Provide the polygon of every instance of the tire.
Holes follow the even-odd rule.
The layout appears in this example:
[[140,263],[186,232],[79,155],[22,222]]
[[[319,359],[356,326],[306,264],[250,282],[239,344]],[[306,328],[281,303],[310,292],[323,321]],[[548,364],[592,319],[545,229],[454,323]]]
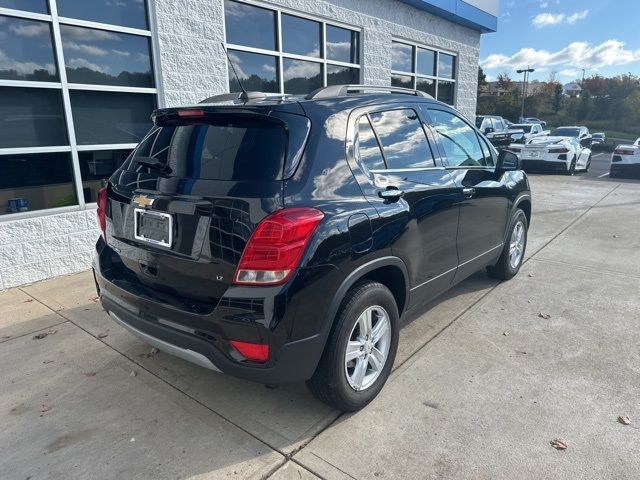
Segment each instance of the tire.
[[[519,271],[524,259],[528,235],[528,223],[525,213],[520,209],[516,209],[511,218],[508,230],[509,234],[500,257],[496,264],[487,268],[489,275],[500,280],[508,280],[514,277]],[[522,238],[520,246],[520,254],[516,263],[512,262],[511,250],[515,242],[516,227],[519,223],[522,227]]]
[[585,168],[585,172],[588,172],[591,164],[592,158],[592,154],[590,154]]
[[565,174],[569,176],[573,176],[575,174],[576,164],[576,158],[574,157],[571,163],[569,168],[566,170]]
[[[307,384],[312,393],[321,401],[340,410],[348,412],[356,411],[364,407],[376,397],[383,387],[391,371],[397,353],[399,316],[397,305],[393,296],[389,289],[378,282],[366,281],[357,284],[347,293],[339,310],[317,369]],[[377,327],[386,315],[388,329],[384,332],[378,331],[380,338],[367,343],[361,335],[367,312],[371,312],[372,327],[371,332],[375,333]],[[387,352],[381,367],[375,368],[376,361],[386,349]],[[347,363],[347,348],[351,344],[350,355],[355,357]],[[361,387],[357,389],[358,379]],[[383,343],[382,334],[386,336]]]

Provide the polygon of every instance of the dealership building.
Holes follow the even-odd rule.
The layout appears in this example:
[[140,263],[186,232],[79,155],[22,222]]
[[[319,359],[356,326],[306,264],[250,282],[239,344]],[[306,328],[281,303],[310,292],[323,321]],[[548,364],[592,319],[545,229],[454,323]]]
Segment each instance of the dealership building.
[[475,115],[480,34],[497,30],[498,0],[90,0],[0,0],[0,290],[89,268],[98,231],[95,219],[95,201],[100,184],[122,163],[150,127],[150,114],[154,108],[193,104],[214,94],[240,90],[221,48],[224,43],[246,89],[280,93],[304,94],[325,85],[350,84],[393,85],[419,89],[471,116]]

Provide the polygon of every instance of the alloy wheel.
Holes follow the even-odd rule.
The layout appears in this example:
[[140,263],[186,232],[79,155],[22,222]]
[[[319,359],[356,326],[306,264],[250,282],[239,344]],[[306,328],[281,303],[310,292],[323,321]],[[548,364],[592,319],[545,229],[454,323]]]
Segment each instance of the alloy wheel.
[[367,308],[356,320],[353,327],[346,347],[344,367],[348,383],[354,390],[359,391],[365,390],[375,383],[385,366],[388,356],[391,343],[391,327],[388,313],[383,307],[376,305]]
[[522,221],[517,221],[512,232],[509,251],[509,262],[512,269],[516,269],[519,265],[522,259],[525,245],[525,228]]

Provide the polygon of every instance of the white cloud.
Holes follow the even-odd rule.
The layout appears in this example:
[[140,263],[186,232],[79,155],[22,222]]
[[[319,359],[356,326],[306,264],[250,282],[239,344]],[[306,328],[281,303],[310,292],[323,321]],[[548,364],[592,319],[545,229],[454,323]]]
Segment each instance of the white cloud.
[[575,24],[577,22],[586,18],[590,10],[586,9],[581,12],[577,12],[567,17],[567,23],[571,24]]
[[579,74],[578,70],[572,69],[564,69],[559,72],[559,75],[562,77],[576,78]]
[[130,52],[126,51],[116,50],[117,49],[112,49],[112,52],[117,55],[123,57],[128,57],[130,56]]
[[513,69],[528,65],[538,69],[557,65],[569,68],[598,68],[610,66],[624,65],[635,62],[640,61],[640,50],[630,50],[625,48],[624,42],[612,39],[595,46],[587,42],[573,42],[566,47],[554,52],[529,48],[524,48],[512,55],[494,54],[487,57],[479,62],[484,69]]
[[546,1],[541,1],[540,6],[540,8],[544,8],[543,9],[548,7],[548,2]]
[[589,10],[584,10],[580,12],[576,12],[570,15],[562,13],[555,14],[546,12],[535,15],[532,20],[533,27],[542,28],[548,26],[560,25],[565,23],[573,25],[579,21],[584,19],[588,16]]
[[56,67],[52,64],[40,64],[33,62],[20,62],[8,56],[4,51],[0,50],[0,70],[14,70],[22,75],[32,74],[36,70],[47,70],[51,75],[55,75],[56,71]]
[[103,73],[109,73],[109,68],[92,63],[87,60],[83,58],[73,58],[75,59],[70,59],[67,63],[70,67],[75,68],[87,68],[91,70],[96,71]]
[[39,23],[27,24],[15,24],[10,26],[10,30],[14,33],[19,36],[26,37],[38,37],[50,34],[49,25],[46,23]]
[[82,52],[90,55],[97,56],[105,56],[109,54],[109,51],[102,48],[91,45],[73,42],[63,42],[63,46],[67,49]]

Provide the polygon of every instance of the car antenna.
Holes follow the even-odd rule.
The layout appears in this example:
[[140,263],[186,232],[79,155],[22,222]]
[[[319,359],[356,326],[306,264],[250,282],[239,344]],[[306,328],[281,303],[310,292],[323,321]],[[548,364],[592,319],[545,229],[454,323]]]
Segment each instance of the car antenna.
[[239,98],[243,103],[247,103],[249,100],[249,96],[242,83],[235,69],[234,64],[223,42],[220,43],[232,69],[234,75],[242,91],[242,92]]

